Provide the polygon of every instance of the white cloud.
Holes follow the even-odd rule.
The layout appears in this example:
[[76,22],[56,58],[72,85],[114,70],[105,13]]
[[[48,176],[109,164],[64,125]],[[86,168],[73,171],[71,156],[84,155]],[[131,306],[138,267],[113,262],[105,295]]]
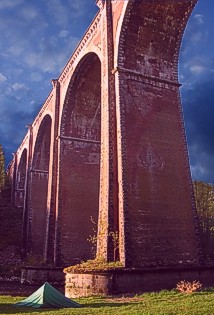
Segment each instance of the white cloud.
[[22,0],[1,0],[0,3],[0,9],[10,9],[15,7],[19,5],[24,1]]
[[203,40],[206,36],[206,33],[199,31],[194,32],[191,36],[190,41],[190,42],[194,44],[196,44]]
[[35,72],[31,73],[31,80],[37,82],[41,81],[42,79],[42,75],[38,72]]
[[60,0],[48,0],[46,2],[51,15],[57,25],[61,27],[67,26],[69,22],[69,18],[70,12],[62,3]]
[[206,174],[207,170],[200,162],[196,163],[195,165],[191,165],[191,170],[193,178],[197,179],[204,178],[202,177]]
[[24,39],[20,39],[19,41],[18,37],[16,40],[15,37],[9,46],[7,52],[7,56],[9,53],[11,57],[17,57],[22,56],[22,54],[26,51],[28,44],[28,42]]
[[5,82],[7,79],[1,72],[0,75],[0,83]]
[[69,31],[65,30],[61,30],[59,33],[59,37],[62,38],[64,38],[68,37],[69,33]]
[[203,24],[204,22],[204,16],[200,14],[196,14],[195,13],[194,18],[197,20],[198,24]]
[[213,155],[206,152],[203,152],[201,147],[198,147],[197,155],[195,155],[194,161],[191,166],[191,170],[193,178],[194,179],[199,180],[203,180],[207,182],[213,182],[213,178],[212,171],[211,171],[213,168]]
[[189,67],[191,68],[189,68],[192,73],[195,74],[199,75],[205,73],[203,72],[207,71],[207,68],[204,66],[199,64],[195,64],[191,66]]
[[36,53],[32,52],[26,55],[25,56],[25,61],[28,66],[32,68],[40,70],[43,72],[51,72],[55,70],[56,66],[56,64],[50,56],[49,57],[42,52]]
[[72,18],[78,18],[83,15],[86,14],[86,11],[88,7],[88,0],[67,0],[66,2],[62,0],[46,0],[46,3],[48,7],[49,12],[52,16],[56,24],[61,27],[68,27]]
[[[55,72],[59,73],[62,69],[73,51],[78,40],[77,38],[71,36],[65,39],[68,43],[66,51],[59,49],[59,43],[56,38],[49,38],[49,41],[42,40],[38,46],[39,50],[38,52],[34,52],[26,53],[23,57],[23,61],[30,67],[37,70],[33,72]],[[34,77],[34,81],[36,81],[35,76]],[[37,77],[38,80],[38,74]]]
[[[204,55],[199,56],[198,54],[197,56],[189,58],[183,65],[183,69],[181,74],[184,75],[186,74],[186,71],[195,76],[200,76],[206,74],[208,74],[214,71],[213,64],[212,60],[211,60]],[[192,81],[192,78],[191,79]]]
[[187,82],[183,81],[185,82],[182,82],[182,87],[186,89],[184,90],[194,90],[194,86],[195,82],[190,81],[192,82],[185,81]]
[[28,89],[27,88],[23,83],[19,83],[17,82],[13,84],[12,87],[13,90],[16,91],[24,89]]
[[[88,8],[87,4],[88,0],[68,0],[70,6],[72,11],[73,16],[78,17],[83,15],[86,14],[87,6]],[[98,8],[97,9],[98,11]]]
[[20,10],[19,15],[26,20],[30,20],[30,21],[35,18],[38,17],[39,13],[37,9],[35,7],[28,5],[26,5]]

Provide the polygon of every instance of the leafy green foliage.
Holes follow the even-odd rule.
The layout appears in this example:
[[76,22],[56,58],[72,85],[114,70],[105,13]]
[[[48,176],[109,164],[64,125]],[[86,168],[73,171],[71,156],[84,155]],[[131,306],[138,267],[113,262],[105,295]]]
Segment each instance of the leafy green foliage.
[[87,240],[90,244],[91,246],[91,250],[93,255],[96,256],[97,240],[97,232],[96,227],[97,229],[97,224],[94,220],[92,216],[90,216],[90,220],[93,225],[92,232],[93,230],[93,234],[88,236]]
[[214,185],[206,183],[199,181],[194,181],[194,188],[196,205],[199,219],[200,235],[201,235],[202,247],[204,255],[207,260],[214,260]]
[[[93,225],[93,230],[92,228],[93,234],[88,236],[87,241],[91,244],[91,248],[92,252],[94,255],[95,257],[96,253],[97,244],[104,236],[105,238],[106,230],[106,226],[104,222],[102,221],[99,222],[100,226],[99,225],[100,231],[97,235],[97,224],[94,220],[92,216],[90,216],[90,221],[91,221]],[[118,231],[112,231],[108,233],[108,236],[111,241],[113,245],[113,261],[116,262],[118,257],[119,243],[119,235]]]

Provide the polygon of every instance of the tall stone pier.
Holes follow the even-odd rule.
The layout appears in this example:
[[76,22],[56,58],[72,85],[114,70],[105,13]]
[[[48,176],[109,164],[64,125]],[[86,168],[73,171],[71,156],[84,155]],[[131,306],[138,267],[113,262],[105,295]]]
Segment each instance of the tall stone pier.
[[[112,260],[113,254],[113,247],[110,235],[112,231],[119,231],[119,250],[118,257],[125,267],[136,267],[167,266],[191,264],[198,264],[200,248],[198,241],[197,221],[185,134],[179,88],[178,75],[178,65],[180,45],[185,27],[196,1],[145,1],[102,1],[101,9],[103,28],[103,39],[106,51],[109,57],[109,70],[103,85],[110,87],[107,91],[102,89],[103,96],[102,103],[107,112],[103,118],[103,131],[101,135],[103,145],[101,149],[101,173],[98,245],[98,255],[103,256],[108,260]],[[119,34],[114,30],[120,26]]]

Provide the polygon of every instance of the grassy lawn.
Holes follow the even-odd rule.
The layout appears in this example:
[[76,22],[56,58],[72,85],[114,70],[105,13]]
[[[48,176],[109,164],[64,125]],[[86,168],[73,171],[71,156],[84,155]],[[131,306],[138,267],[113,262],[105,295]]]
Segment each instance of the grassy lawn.
[[110,314],[117,315],[134,315],[138,314],[153,315],[172,315],[176,314],[189,315],[199,315],[214,314],[214,290],[208,290],[197,293],[187,294],[178,293],[175,291],[164,291],[157,293],[148,293],[130,298],[91,298],[74,300],[80,303],[83,307],[79,309],[42,309],[38,310],[31,308],[16,308],[12,306],[12,304],[23,299],[19,297],[4,296],[0,296],[0,314],[37,314],[52,315],[57,314],[86,315],[91,315],[95,314],[104,315]]

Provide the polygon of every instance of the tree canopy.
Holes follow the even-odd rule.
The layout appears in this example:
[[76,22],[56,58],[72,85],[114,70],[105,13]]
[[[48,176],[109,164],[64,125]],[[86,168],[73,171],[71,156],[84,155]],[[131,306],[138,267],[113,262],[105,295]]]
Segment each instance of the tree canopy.
[[195,181],[194,184],[194,188],[196,205],[199,219],[199,224],[201,237],[202,247],[204,254],[205,258],[209,259],[214,260],[214,185],[200,181]]
[[0,190],[4,187],[5,183],[5,158],[2,146],[0,143]]

